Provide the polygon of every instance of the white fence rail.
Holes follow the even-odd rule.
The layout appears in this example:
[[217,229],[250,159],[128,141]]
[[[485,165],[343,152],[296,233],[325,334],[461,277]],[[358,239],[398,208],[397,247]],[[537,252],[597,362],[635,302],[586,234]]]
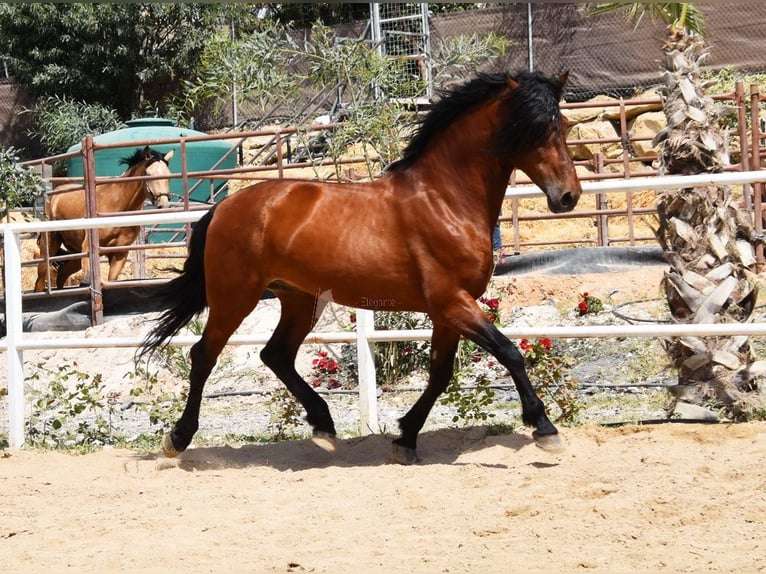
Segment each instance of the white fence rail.
[[[96,338],[72,337],[47,339],[26,337],[22,330],[22,302],[20,237],[24,234],[67,229],[86,229],[104,226],[124,226],[169,223],[177,224],[197,221],[204,211],[164,213],[155,211],[150,214],[59,221],[1,224],[0,229],[4,237],[5,253],[5,290],[7,335],[0,343],[0,349],[6,350],[8,385],[9,447],[20,448],[24,443],[24,351],[45,349],[138,347],[142,341],[141,337]],[[360,429],[362,433],[378,432],[374,363],[372,345],[377,341],[428,340],[431,330],[375,330],[373,311],[357,310],[356,332],[310,333],[306,343],[356,343],[358,354],[360,414]],[[502,332],[510,338],[583,338],[705,336],[766,335],[766,323],[730,324],[658,325],[636,325],[502,328]],[[677,176],[582,183],[584,193],[688,187],[699,185],[738,185],[766,181],[766,170],[689,176]],[[234,345],[257,345],[266,343],[272,333],[234,335],[228,343]],[[509,187],[507,197],[538,197],[542,192],[536,187]],[[197,336],[176,336],[171,341],[177,345],[190,345],[197,341]]]

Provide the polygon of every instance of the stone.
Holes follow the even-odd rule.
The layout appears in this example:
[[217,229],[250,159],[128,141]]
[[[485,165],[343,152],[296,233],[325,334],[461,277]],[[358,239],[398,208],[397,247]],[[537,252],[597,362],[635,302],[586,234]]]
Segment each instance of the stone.
[[[667,123],[664,112],[660,111],[655,111],[642,114],[636,117],[629,129],[629,135],[634,152],[637,157],[644,157],[650,160],[657,157],[659,152],[658,148],[652,146],[652,141],[656,135],[666,127]],[[635,138],[643,138],[638,140]]]
[[568,140],[603,140],[607,139],[618,140],[611,142],[585,143],[576,143],[570,144],[569,149],[574,160],[591,160],[596,153],[602,153],[606,158],[613,159],[621,156],[623,152],[618,133],[611,122],[598,120],[590,122],[578,124],[570,128],[568,135]]

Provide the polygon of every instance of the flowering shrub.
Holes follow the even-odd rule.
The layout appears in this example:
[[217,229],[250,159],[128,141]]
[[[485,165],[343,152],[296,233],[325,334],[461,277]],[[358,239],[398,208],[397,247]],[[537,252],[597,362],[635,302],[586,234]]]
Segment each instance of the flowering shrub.
[[312,381],[311,383],[314,388],[319,387],[324,383],[328,389],[335,389],[341,386],[338,380],[340,373],[340,364],[328,356],[328,351],[319,351],[316,356],[312,361]]
[[595,314],[601,312],[603,309],[603,304],[601,300],[594,296],[590,295],[586,291],[580,295],[581,299],[577,305],[576,310],[580,316],[588,314]]
[[565,375],[565,369],[569,367],[569,359],[555,353],[551,339],[543,338],[534,341],[524,338],[519,342],[519,346],[523,353],[528,374],[533,384],[541,393],[549,398],[556,405],[559,414],[553,418],[557,421],[568,423],[575,422],[579,413],[584,406],[578,399],[575,392],[578,385],[577,381]]
[[496,325],[500,325],[500,313],[499,309],[500,303],[500,299],[496,298],[480,297],[478,301],[484,306],[483,309],[488,319]]

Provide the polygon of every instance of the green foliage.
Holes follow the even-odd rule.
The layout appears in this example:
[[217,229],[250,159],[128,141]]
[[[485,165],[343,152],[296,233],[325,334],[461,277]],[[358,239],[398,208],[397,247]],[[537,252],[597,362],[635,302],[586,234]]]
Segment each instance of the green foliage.
[[5,219],[11,209],[32,206],[36,198],[44,193],[44,187],[41,177],[27,167],[19,164],[18,152],[12,147],[6,147],[0,146],[0,217]]
[[9,70],[17,82],[30,88],[33,94],[39,97],[58,95],[79,101],[98,102],[117,110],[121,117],[128,118],[145,100],[156,101],[166,94],[176,92],[180,79],[189,78],[196,67],[203,47],[212,33],[220,27],[221,19],[253,20],[255,16],[247,5],[236,7],[215,4],[109,3],[14,3],[0,5],[0,40]]
[[29,381],[39,381],[43,376],[49,380],[47,388],[30,393],[32,400],[32,413],[26,421],[26,431],[27,441],[31,446],[53,448],[89,447],[114,443],[112,421],[116,405],[116,397],[104,394],[101,376],[92,377],[73,366],[63,365],[55,370],[51,370],[38,366],[38,373],[28,378]]
[[433,69],[433,80],[435,85],[444,85],[451,82],[460,81],[475,74],[483,63],[486,63],[489,59],[503,56],[511,44],[507,38],[493,33],[483,36],[475,34],[462,34],[446,40],[439,40],[435,42],[432,51]]
[[578,386],[577,381],[566,375],[566,370],[571,367],[569,358],[560,355],[554,350],[552,341],[546,337],[533,342],[526,339],[521,340],[519,346],[523,353],[528,375],[536,389],[553,404],[556,412],[552,413],[554,420],[563,423],[573,423],[577,421],[579,415],[583,408],[582,402],[577,398],[576,391]]
[[[405,59],[384,57],[367,43],[338,37],[334,31],[320,22],[313,24],[309,41],[300,45],[292,39],[289,28],[265,21],[260,28],[234,38],[222,33],[210,39],[201,57],[201,66],[193,79],[185,83],[183,95],[176,100],[176,106],[188,117],[213,101],[221,106],[230,102],[233,96],[232,87],[235,83],[238,99],[255,99],[261,108],[280,107],[288,116],[299,112],[295,105],[298,90],[316,92],[314,96],[335,92],[341,101],[333,119],[344,120],[332,132],[323,135],[322,152],[336,160],[336,177],[342,176],[339,160],[354,142],[360,143],[370,177],[378,174],[380,168],[399,157],[401,144],[412,117],[407,111],[405,103],[424,91],[422,78],[407,67],[412,63]],[[473,35],[437,43],[435,66],[437,82],[461,78],[506,49],[507,42],[495,34],[484,37]],[[307,125],[299,126],[299,137],[304,148],[309,150],[315,134],[307,130],[314,117],[307,117]]]
[[293,395],[283,385],[271,392],[268,404],[271,417],[269,427],[274,436],[278,440],[285,440],[295,437],[297,429],[300,426],[303,412],[303,407]]
[[[430,361],[430,343],[426,341],[388,341],[375,343],[374,347],[375,365],[378,385],[390,385],[402,381],[416,371],[428,369]],[[430,320],[424,314],[409,312],[386,312],[375,314],[375,328],[379,330],[395,330],[426,329],[431,327]]]
[[130,396],[134,398],[134,406],[147,414],[150,425],[154,427],[153,434],[160,436],[175,423],[182,413],[188,396],[188,388],[184,387],[183,391],[179,393],[173,388],[168,389],[161,384],[156,374],[150,372],[141,366],[137,366],[135,373],[130,373],[126,376],[136,384],[130,389]]
[[496,415],[487,411],[493,403],[495,395],[488,379],[481,377],[476,382],[475,388],[471,390],[463,390],[459,381],[462,377],[459,372],[451,381],[444,395],[440,400],[442,405],[451,405],[456,407],[458,412],[452,417],[453,424],[462,421],[467,424],[473,424],[479,422],[485,422]]
[[598,298],[586,292],[580,295],[580,300],[575,310],[577,311],[579,315],[593,314],[597,314],[604,310],[603,302]]
[[264,107],[269,103],[283,103],[291,101],[299,85],[299,78],[291,71],[298,48],[293,42],[286,27],[263,20],[258,27],[246,35],[234,38],[222,30],[209,37],[200,56],[199,65],[192,78],[183,82],[183,95],[175,100],[175,105],[188,116],[193,115],[206,105],[211,104],[218,107],[229,105],[236,92],[237,102],[252,98]]
[[30,134],[38,138],[45,148],[48,154],[54,155],[66,152],[69,147],[80,142],[87,134],[97,135],[125,127],[124,123],[120,120],[116,111],[99,104],[89,104],[58,96],[51,96],[40,99],[31,109],[25,109],[21,112],[32,116],[34,128]]

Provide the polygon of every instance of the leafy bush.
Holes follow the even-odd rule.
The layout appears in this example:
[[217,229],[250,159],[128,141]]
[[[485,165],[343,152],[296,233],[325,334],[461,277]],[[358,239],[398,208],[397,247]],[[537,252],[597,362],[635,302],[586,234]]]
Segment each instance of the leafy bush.
[[54,371],[39,366],[37,374],[28,380],[39,380],[42,374],[50,381],[46,389],[30,393],[33,398],[31,415],[26,421],[26,434],[28,443],[33,446],[55,448],[90,447],[97,445],[114,444],[115,440],[112,423],[112,419],[116,405],[116,397],[104,394],[101,375],[93,377],[70,365],[63,365]]
[[10,210],[19,207],[29,207],[33,205],[37,197],[44,193],[44,187],[41,177],[27,167],[19,164],[18,152],[12,147],[5,148],[0,145],[0,217],[5,218]]
[[37,102],[32,109],[24,109],[22,113],[27,113],[32,116],[34,127],[30,134],[38,139],[49,154],[53,155],[66,152],[68,148],[79,142],[88,134],[97,135],[125,127],[124,123],[119,118],[117,112],[102,105],[80,102],[57,96],[50,96]]
[[556,352],[550,339],[542,338],[536,341],[525,339],[520,340],[519,346],[523,354],[528,374],[539,393],[552,401],[556,412],[552,415],[557,422],[568,423],[575,423],[584,406],[576,395],[577,381],[566,375],[566,371],[570,366],[570,359]]

